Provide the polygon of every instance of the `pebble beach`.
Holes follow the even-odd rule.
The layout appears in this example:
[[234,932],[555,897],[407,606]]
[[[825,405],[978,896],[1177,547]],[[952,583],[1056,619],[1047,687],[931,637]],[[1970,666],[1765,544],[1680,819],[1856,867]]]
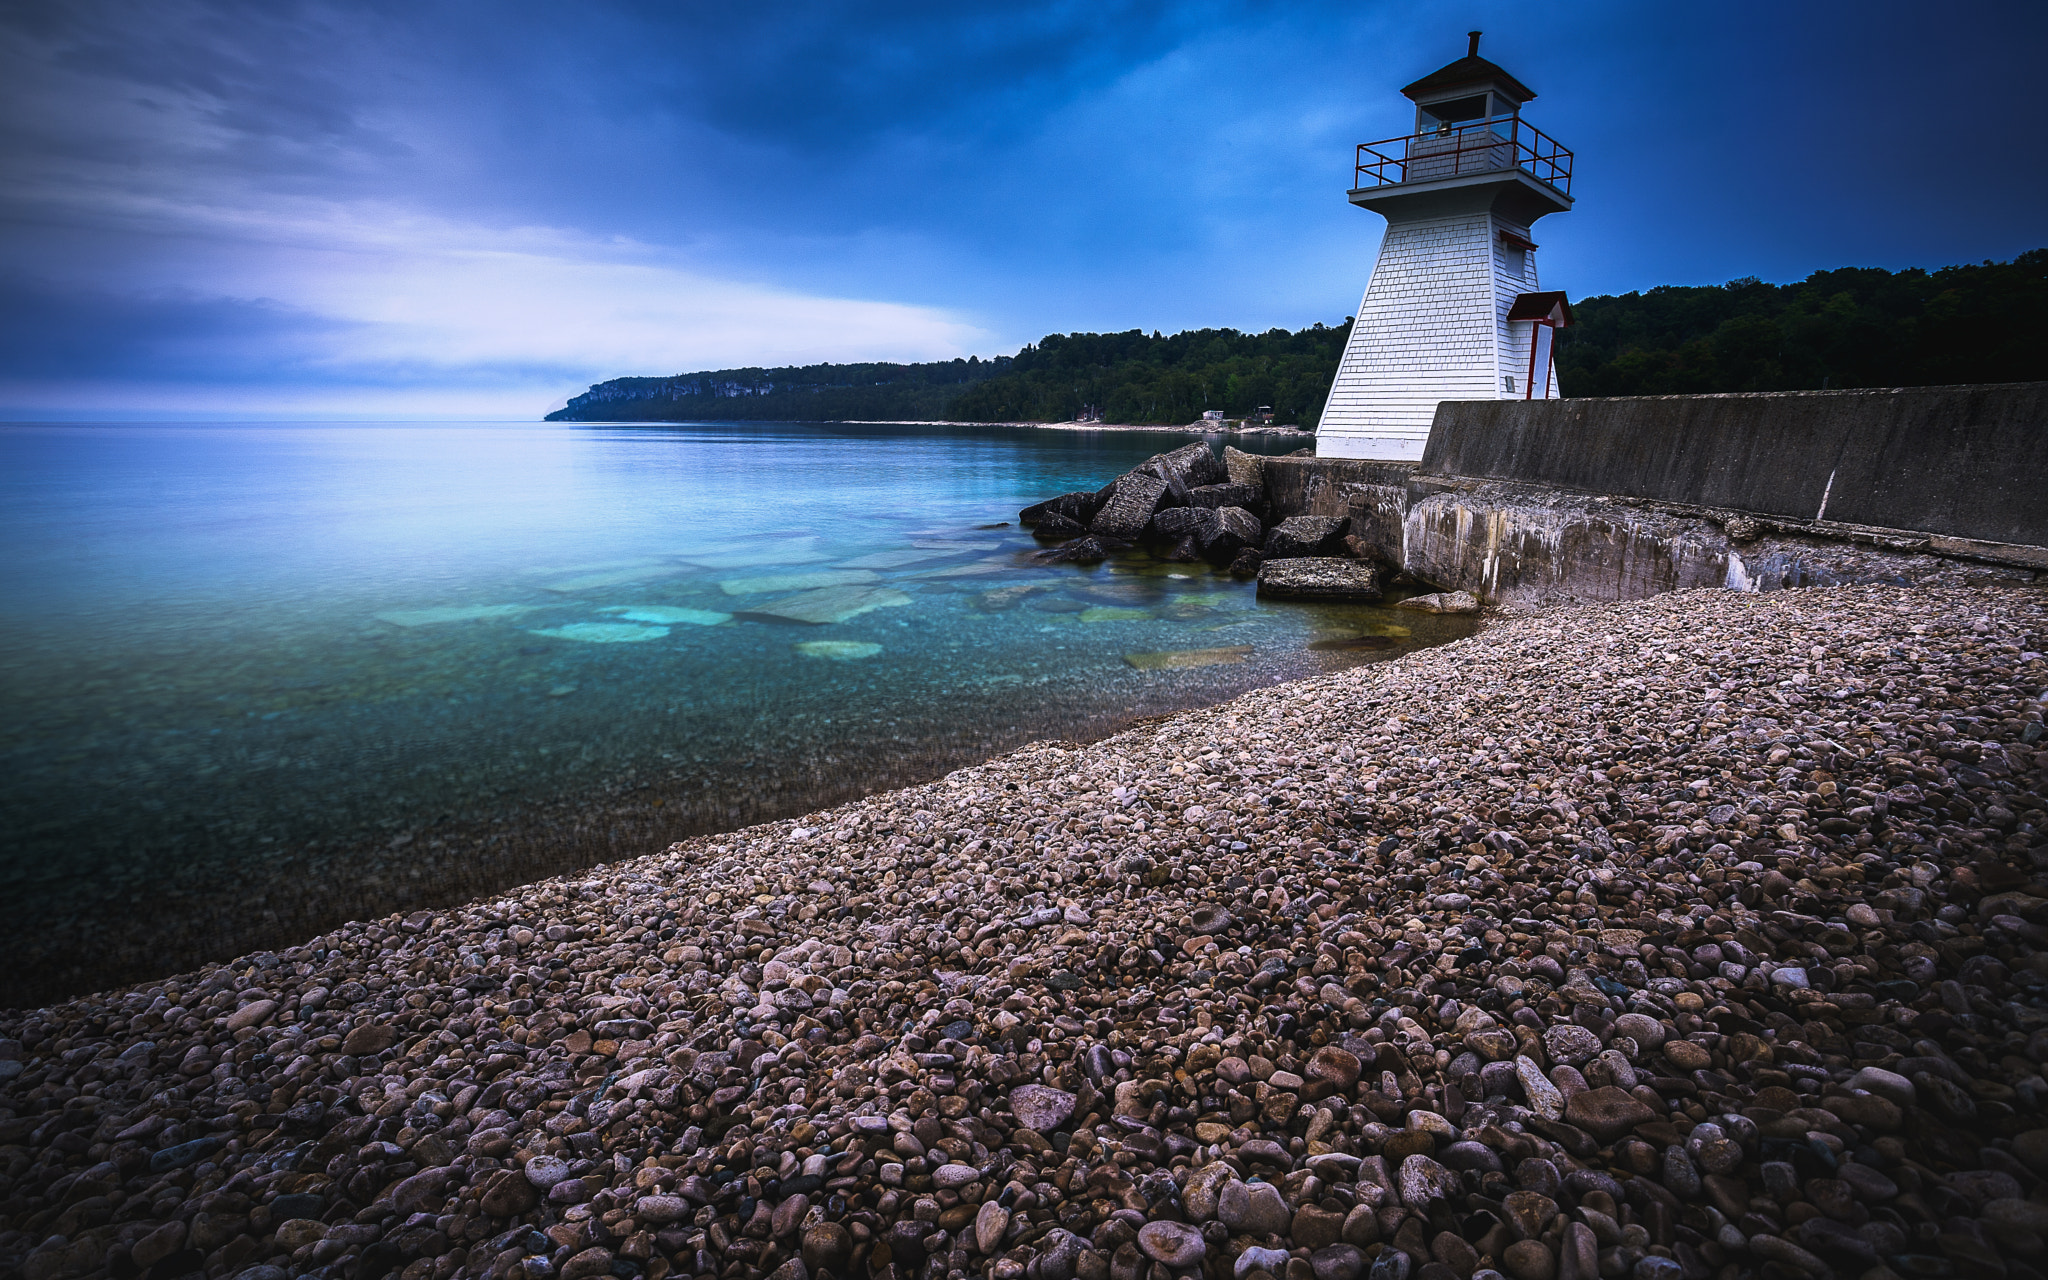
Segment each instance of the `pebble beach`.
[[1500,1280],[2039,1277],[2048,1272],[2048,740],[2048,597],[2035,590],[1854,588],[1747,594],[1713,590],[1491,620],[1472,638],[1148,723],[1096,744],[1040,743],[923,785],[589,869],[453,908],[349,924],[297,946],[0,1019],[0,1274],[56,1277],[720,1277],[726,1280]]

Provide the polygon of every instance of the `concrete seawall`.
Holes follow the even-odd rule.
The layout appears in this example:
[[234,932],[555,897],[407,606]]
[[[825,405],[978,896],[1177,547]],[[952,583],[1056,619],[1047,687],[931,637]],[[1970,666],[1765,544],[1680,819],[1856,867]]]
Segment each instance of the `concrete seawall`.
[[2048,570],[2048,382],[2005,386],[1534,402],[1447,402],[1440,407],[1424,459],[1418,464],[1307,458],[1270,459],[1263,470],[1273,514],[1344,516],[1374,553],[1432,585],[1517,604],[1628,600],[1701,585],[1751,590],[1870,582],[1899,584],[2034,583]]
[[1997,542],[2041,542],[2048,526],[2048,382],[1979,386],[1542,401],[1448,402],[1440,407],[1419,471],[1425,474],[1548,484],[1585,491],[1748,511],[1786,518],[1922,531]]

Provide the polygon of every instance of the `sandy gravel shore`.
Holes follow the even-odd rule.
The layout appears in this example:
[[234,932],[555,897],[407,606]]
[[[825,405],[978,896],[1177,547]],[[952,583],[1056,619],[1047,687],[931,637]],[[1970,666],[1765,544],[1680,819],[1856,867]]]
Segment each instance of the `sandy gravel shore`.
[[0,1267],[27,1276],[766,1276],[1032,1280],[1495,1280],[2041,1276],[2048,1232],[2048,908],[2043,707],[2048,598],[2035,591],[1846,589],[1758,595],[1703,592],[1505,620],[1472,639],[1169,719],[1087,747],[1043,743],[923,786],[552,880],[459,909],[351,925],[292,949],[0,1020]]

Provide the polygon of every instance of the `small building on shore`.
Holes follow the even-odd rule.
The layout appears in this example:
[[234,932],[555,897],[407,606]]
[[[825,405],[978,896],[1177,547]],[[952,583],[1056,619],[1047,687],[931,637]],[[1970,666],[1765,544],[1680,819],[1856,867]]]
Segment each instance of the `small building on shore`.
[[1438,404],[1447,400],[1554,398],[1560,395],[1549,346],[1556,329],[1570,322],[1563,294],[1539,292],[1533,231],[1537,219],[1572,208],[1572,154],[1521,117],[1522,107],[1537,95],[1516,77],[1478,54],[1479,32],[1472,32],[1468,54],[1401,90],[1416,106],[1412,134],[1358,146],[1350,202],[1387,218],[1388,228],[1318,427],[1319,456],[1387,460],[1420,460]]

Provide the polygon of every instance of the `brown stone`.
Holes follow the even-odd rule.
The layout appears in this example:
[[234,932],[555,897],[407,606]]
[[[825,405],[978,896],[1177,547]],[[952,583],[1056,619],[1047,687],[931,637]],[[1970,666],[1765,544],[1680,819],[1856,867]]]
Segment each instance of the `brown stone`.
[[1507,1273],[1514,1280],[1554,1280],[1556,1273],[1556,1260],[1549,1247],[1540,1240],[1527,1239],[1508,1246],[1502,1261]]
[[1657,1113],[1626,1091],[1610,1085],[1575,1094],[1568,1100],[1566,1114],[1568,1122],[1587,1131],[1604,1144],[1611,1143],[1628,1133],[1636,1125],[1656,1118]]
[[341,1046],[341,1052],[352,1057],[383,1052],[396,1042],[398,1035],[396,1028],[384,1023],[365,1023],[352,1029],[345,1038]]

